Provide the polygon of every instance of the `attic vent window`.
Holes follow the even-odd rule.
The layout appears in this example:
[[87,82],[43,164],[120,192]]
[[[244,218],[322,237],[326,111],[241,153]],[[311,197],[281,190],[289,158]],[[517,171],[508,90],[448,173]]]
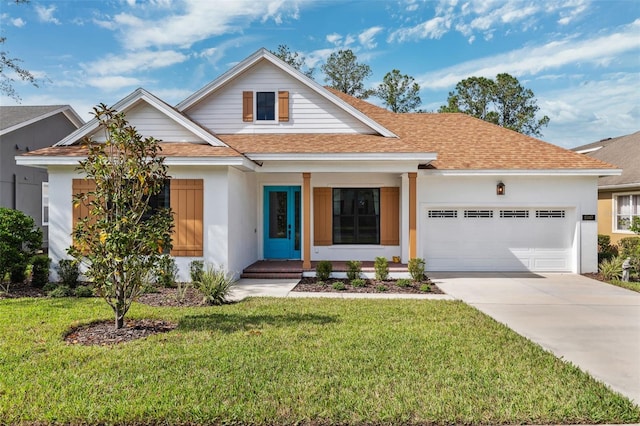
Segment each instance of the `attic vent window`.
[[256,120],[261,121],[275,121],[275,92],[256,92]]
[[565,216],[565,211],[563,210],[536,210],[536,218],[564,218]]

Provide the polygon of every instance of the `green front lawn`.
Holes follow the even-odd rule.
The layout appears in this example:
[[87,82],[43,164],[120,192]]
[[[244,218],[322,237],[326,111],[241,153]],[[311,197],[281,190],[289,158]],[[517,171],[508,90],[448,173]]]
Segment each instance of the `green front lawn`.
[[88,347],[65,344],[61,337],[70,326],[111,317],[111,310],[99,299],[0,299],[0,424],[27,422],[161,424],[170,423],[330,424],[393,423],[476,424],[527,423],[531,424],[640,422],[640,409],[574,367],[563,362],[478,311],[459,302],[391,300],[251,299],[238,304],[207,308],[152,308],[136,303],[130,313],[130,318],[161,318],[179,322],[178,330],[112,347]]
[[613,285],[625,288],[636,292],[640,292],[640,282],[634,281],[626,282],[619,280],[612,280],[607,282]]

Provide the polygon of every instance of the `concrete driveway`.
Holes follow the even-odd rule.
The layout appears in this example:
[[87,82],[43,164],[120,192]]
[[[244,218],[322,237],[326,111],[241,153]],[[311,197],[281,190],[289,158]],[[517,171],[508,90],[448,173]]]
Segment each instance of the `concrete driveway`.
[[565,360],[569,361],[618,392],[640,404],[640,294],[573,274],[491,273],[430,273],[429,277],[448,294],[473,306]]

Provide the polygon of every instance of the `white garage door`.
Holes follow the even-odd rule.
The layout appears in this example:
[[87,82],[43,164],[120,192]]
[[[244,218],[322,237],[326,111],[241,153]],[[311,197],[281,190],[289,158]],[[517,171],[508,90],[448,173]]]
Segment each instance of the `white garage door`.
[[528,208],[524,209],[485,208],[423,208],[422,213],[421,241],[428,271],[555,271],[570,272],[573,268],[573,243],[575,231],[575,211],[571,209]]

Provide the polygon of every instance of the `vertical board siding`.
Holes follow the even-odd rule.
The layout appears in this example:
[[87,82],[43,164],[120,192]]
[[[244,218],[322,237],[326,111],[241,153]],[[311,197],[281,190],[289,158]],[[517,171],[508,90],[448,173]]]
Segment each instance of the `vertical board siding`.
[[173,247],[170,253],[174,256],[203,256],[203,179],[172,179],[170,190],[170,202],[171,208],[174,213],[174,229],[172,239]]
[[289,122],[289,91],[280,91],[278,94],[278,113],[280,122]]
[[409,259],[417,257],[417,237],[416,232],[417,224],[416,226],[417,190],[417,184],[416,180],[417,176],[417,172],[408,172],[409,184]]
[[243,91],[242,104],[243,110],[242,114],[242,118],[244,122],[253,122],[253,91]]
[[[94,180],[90,179],[72,179],[72,196],[74,197],[79,194],[94,191],[96,187]],[[89,216],[89,207],[85,203],[81,203],[77,205],[73,205],[73,197],[72,199],[72,229],[74,229],[79,221],[84,218]]]
[[332,245],[332,189],[325,187],[316,187],[314,191],[314,245],[319,246],[327,246]]
[[399,224],[400,220],[399,205],[399,187],[382,187],[380,190],[380,213],[380,245],[400,245],[400,237]]

